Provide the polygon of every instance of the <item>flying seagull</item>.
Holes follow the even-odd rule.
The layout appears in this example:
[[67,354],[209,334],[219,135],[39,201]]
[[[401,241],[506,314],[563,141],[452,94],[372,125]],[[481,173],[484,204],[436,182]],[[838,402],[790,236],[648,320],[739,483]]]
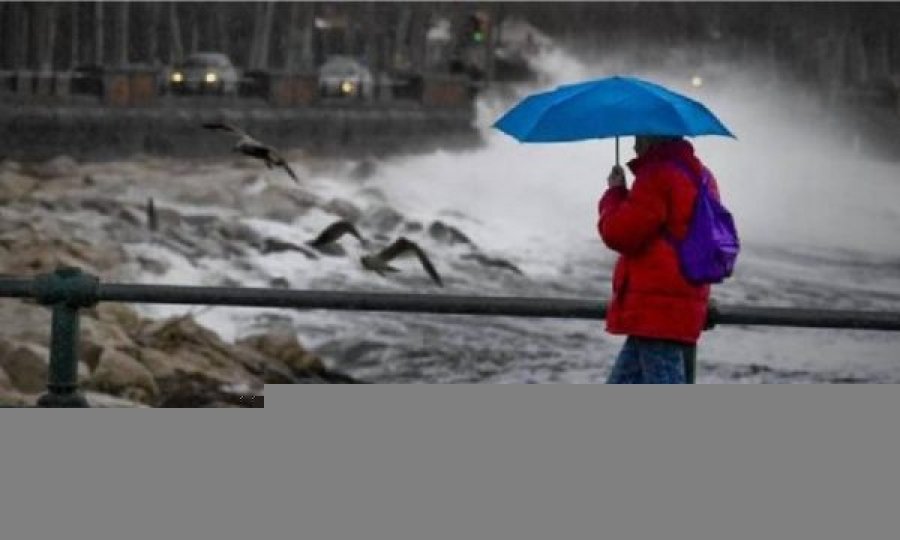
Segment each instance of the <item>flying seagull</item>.
[[272,147],[267,145],[252,137],[241,129],[228,123],[218,122],[211,122],[202,124],[204,128],[212,130],[228,131],[239,137],[238,141],[233,148],[233,150],[248,156],[262,160],[270,170],[274,166],[282,167],[291,177],[296,183],[300,183],[297,177],[284,158]]
[[410,253],[415,254],[428,274],[439,286],[443,286],[442,280],[431,262],[423,250],[415,243],[406,238],[401,236],[390,245],[377,253],[363,256],[359,259],[365,269],[370,270],[382,275],[386,272],[398,272],[398,269],[389,265],[390,261],[400,256]]
[[345,234],[350,234],[358,239],[361,243],[365,244],[364,240],[356,228],[351,222],[344,220],[338,220],[327,227],[314,239],[308,243],[311,247],[320,248],[331,243],[335,242]]
[[368,245],[366,241],[352,223],[346,220],[341,219],[331,224],[324,229],[312,240],[307,242],[307,245],[326,255],[338,256],[342,256],[346,253],[342,247],[335,242],[347,233],[357,238],[363,246]]

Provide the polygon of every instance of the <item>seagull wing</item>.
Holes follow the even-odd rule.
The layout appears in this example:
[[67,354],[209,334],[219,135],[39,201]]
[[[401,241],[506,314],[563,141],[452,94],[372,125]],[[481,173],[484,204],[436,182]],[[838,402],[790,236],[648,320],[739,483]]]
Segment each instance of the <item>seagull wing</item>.
[[340,220],[331,224],[322,231],[315,239],[311,241],[309,245],[313,247],[319,247],[334,242],[348,232],[361,240],[361,236],[353,224],[345,220]]
[[429,275],[438,285],[442,286],[442,280],[430,260],[422,249],[415,243],[404,237],[400,237],[393,243],[378,254],[378,257],[387,262],[395,258],[410,252],[415,254],[426,271]]
[[249,135],[243,130],[231,124],[223,122],[208,122],[202,124],[202,127],[212,130],[227,131],[235,134],[240,137],[249,137]]
[[286,161],[282,160],[280,164],[294,181],[295,183],[300,184],[300,183],[298,178],[292,169],[287,163]]

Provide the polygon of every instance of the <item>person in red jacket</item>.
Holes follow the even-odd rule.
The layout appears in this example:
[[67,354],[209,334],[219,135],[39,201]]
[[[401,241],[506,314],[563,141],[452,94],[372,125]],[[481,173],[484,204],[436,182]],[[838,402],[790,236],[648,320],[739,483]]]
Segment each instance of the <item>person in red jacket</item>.
[[[598,203],[598,231],[604,244],[620,254],[613,273],[611,298],[606,315],[606,328],[609,333],[628,336],[607,380],[608,384],[682,384],[686,382],[685,366],[694,359],[695,347],[706,321],[710,290],[710,285],[693,285],[683,278],[672,239],[679,240],[686,235],[697,190],[687,171],[702,175],[703,165],[695,155],[692,144],[679,137],[637,136],[634,147],[637,157],[627,164],[635,177],[631,190],[626,187],[624,171],[617,164],[608,177],[608,188]],[[719,197],[716,181],[710,173],[709,187],[712,197]]]

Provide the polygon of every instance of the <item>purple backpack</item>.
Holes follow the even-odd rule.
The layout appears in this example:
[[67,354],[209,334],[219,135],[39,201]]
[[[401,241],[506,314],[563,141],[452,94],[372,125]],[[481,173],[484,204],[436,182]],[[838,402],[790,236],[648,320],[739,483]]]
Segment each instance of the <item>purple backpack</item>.
[[720,202],[710,195],[708,188],[710,173],[705,167],[699,181],[691,169],[680,163],[674,163],[694,180],[697,190],[693,212],[686,236],[680,242],[668,235],[677,253],[682,273],[687,280],[695,285],[719,283],[732,274],[740,247],[739,239],[732,215]]

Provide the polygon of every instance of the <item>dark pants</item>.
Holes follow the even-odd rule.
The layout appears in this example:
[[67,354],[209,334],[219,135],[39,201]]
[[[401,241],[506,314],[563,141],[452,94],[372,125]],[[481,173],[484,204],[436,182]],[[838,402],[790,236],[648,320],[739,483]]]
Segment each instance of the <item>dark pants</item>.
[[695,379],[696,347],[672,341],[629,336],[624,344],[608,377],[607,384],[693,384]]

